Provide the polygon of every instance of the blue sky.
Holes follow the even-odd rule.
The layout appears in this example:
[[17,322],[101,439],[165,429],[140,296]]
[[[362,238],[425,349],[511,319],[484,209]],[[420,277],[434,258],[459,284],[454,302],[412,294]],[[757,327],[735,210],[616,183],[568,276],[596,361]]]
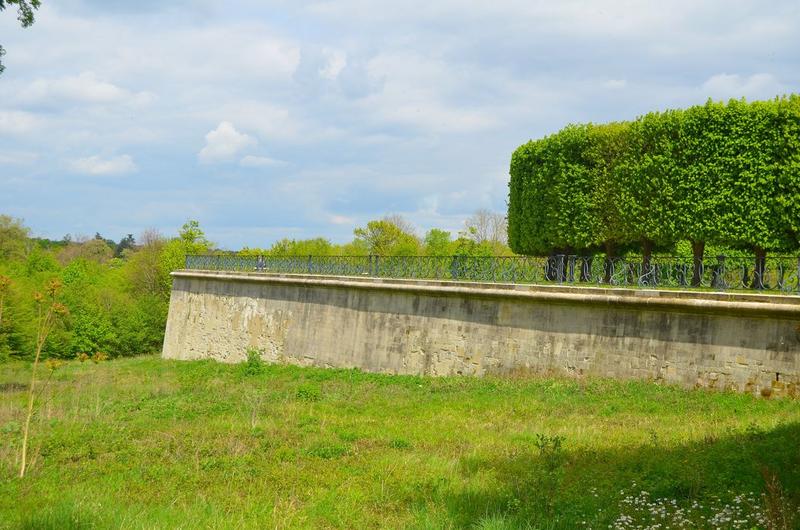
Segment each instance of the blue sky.
[[800,90],[800,2],[789,1],[645,1],[419,0],[386,3],[351,0],[309,2],[279,1],[44,0],[33,27],[20,29],[12,11],[0,13],[0,42],[6,49],[6,72],[0,76],[0,212],[23,218],[37,235],[58,238],[67,233],[118,237],[153,227],[172,235],[187,218],[198,219],[212,240],[224,247],[265,246],[282,237],[326,236],[335,241],[349,241],[354,227],[389,213],[400,213],[423,231],[432,227],[458,231],[466,217],[479,207],[505,211],[509,157],[516,146],[574,122],[624,120],[648,111],[737,97],[761,99]]

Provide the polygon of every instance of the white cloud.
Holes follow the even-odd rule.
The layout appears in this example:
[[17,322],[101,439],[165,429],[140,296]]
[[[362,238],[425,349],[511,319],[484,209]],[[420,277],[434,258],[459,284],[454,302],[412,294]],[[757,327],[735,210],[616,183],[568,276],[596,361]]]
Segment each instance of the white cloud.
[[11,151],[11,152],[5,151],[7,152],[0,152],[0,164],[17,165],[29,165],[35,162],[39,159],[39,155],[32,152]]
[[55,100],[95,104],[116,103],[129,103],[141,105],[151,102],[155,96],[148,92],[131,92],[112,83],[101,80],[91,71],[87,71],[75,76],[67,76],[55,79],[39,79],[32,82],[19,96],[21,101],[27,103],[34,103],[51,102]]
[[205,135],[206,145],[202,148],[198,154],[199,160],[204,163],[209,163],[229,160],[234,157],[243,150],[257,144],[256,140],[248,135],[237,131],[232,123],[227,121],[223,121],[214,129]]
[[[207,18],[198,14],[202,9],[196,5],[190,11],[191,16],[174,19],[160,15],[154,18],[143,17],[134,19],[143,23],[133,23],[125,16],[104,16],[97,13],[72,13],[62,5],[58,7],[45,3],[37,14],[36,28],[49,39],[30,39],[15,57],[23,64],[37,65],[38,76],[43,72],[78,72],[88,70],[119,81],[128,79],[161,85],[158,89],[159,99],[166,96],[162,90],[164,80],[173,80],[194,88],[200,83],[225,85],[233,79],[239,84],[256,79],[260,81],[283,81],[291,78],[300,61],[300,50],[296,39],[285,38],[274,25],[261,22],[267,17],[236,17],[242,10],[235,6],[231,17],[211,15]],[[13,27],[11,16],[7,28]],[[220,9],[227,11],[234,4]]]
[[386,121],[410,125],[432,132],[452,132],[456,133],[473,132],[487,129],[497,124],[497,119],[492,110],[472,104],[453,104],[449,95],[460,86],[467,86],[479,76],[480,72],[454,67],[443,61],[411,52],[377,54],[367,65],[368,75],[376,85],[380,85],[382,89],[362,99],[362,104],[366,110]]
[[757,98],[770,98],[782,93],[784,88],[781,84],[773,75],[766,73],[757,73],[750,76],[742,76],[738,74],[730,74],[722,73],[711,77],[703,83],[702,88],[703,94],[708,97],[721,99],[746,97],[750,99]]
[[266,167],[281,166],[286,165],[286,162],[268,157],[262,156],[247,155],[242,158],[239,163],[241,166],[253,168]]
[[93,175],[120,175],[133,172],[138,169],[131,156],[126,154],[108,159],[103,159],[97,155],[73,160],[70,165],[72,170],[77,173]]
[[41,127],[44,120],[38,116],[24,111],[0,111],[0,134],[19,135],[29,133]]
[[[695,41],[685,38],[695,35],[713,40],[715,32],[730,35],[727,45],[752,36],[785,38],[791,36],[797,13],[791,2],[773,2],[771,10],[766,12],[754,1],[740,0],[732,5],[721,0],[674,0],[670,2],[603,0],[562,0],[556,1],[500,0],[489,2],[478,0],[411,0],[395,3],[383,3],[375,7],[361,0],[325,0],[311,3],[305,10],[317,16],[350,29],[358,29],[363,33],[386,40],[399,34],[413,35],[415,43],[426,33],[452,28],[472,40],[496,31],[495,35],[510,41],[524,31],[531,35],[585,39],[601,38],[607,43],[620,39],[646,45],[657,39],[683,49],[692,49]],[[447,38],[454,42],[459,35],[450,31]]]
[[266,138],[274,142],[302,144],[341,138],[343,129],[320,120],[320,116],[316,114],[306,117],[302,114],[306,109],[301,106],[277,105],[267,101],[255,99],[240,99],[218,106],[214,106],[199,113],[199,116],[206,119],[227,121],[235,123],[239,126],[258,135],[259,139]]
[[319,76],[324,79],[333,80],[337,78],[340,73],[347,65],[347,57],[345,52],[328,48],[323,48],[322,53],[326,60],[326,64],[319,70]]
[[627,83],[625,79],[609,79],[603,83],[603,86],[608,89],[621,89],[626,87]]
[[[227,245],[264,243],[291,234],[351,239],[352,225],[396,210],[419,226],[458,230],[464,217],[477,207],[506,208],[509,157],[519,143],[556,131],[568,123],[631,119],[650,110],[686,107],[712,97],[768,97],[800,87],[795,50],[800,48],[798,0],[775,0],[767,11],[757,0],[658,3],[635,0],[561,0],[554,2],[522,0],[415,0],[394,4],[353,0],[282,2],[194,2],[193,10],[128,8],[120,13],[110,2],[68,0],[42,3],[34,30],[20,30],[13,16],[0,16],[0,32],[9,51],[7,69],[0,82],[0,201],[18,209],[41,204],[42,229],[75,232],[76,213],[98,203],[107,205],[92,221],[119,228],[118,237],[138,226],[157,225],[171,232],[181,223],[173,205],[182,203]],[[162,172],[139,171],[126,185],[126,193],[108,197],[95,178],[60,179],[66,161],[98,153],[93,167],[123,152],[135,152],[136,162],[163,168]],[[250,178],[247,187],[219,177],[218,159],[237,172],[270,173],[270,178]],[[231,124],[233,142],[203,136],[223,122]],[[248,233],[237,227],[270,225],[284,227],[269,234]],[[124,207],[135,192],[148,199],[135,212]],[[39,159],[20,157],[18,153],[39,153]],[[67,203],[70,213],[55,214]]]
[[351,217],[340,215],[334,215],[329,216],[329,220],[332,224],[339,225],[351,225],[355,223],[355,219]]
[[215,107],[201,113],[201,116],[209,119],[235,122],[240,126],[254,132],[263,137],[284,140],[301,136],[306,137],[300,134],[300,120],[290,115],[288,108],[276,105],[266,101],[254,99],[238,100]]

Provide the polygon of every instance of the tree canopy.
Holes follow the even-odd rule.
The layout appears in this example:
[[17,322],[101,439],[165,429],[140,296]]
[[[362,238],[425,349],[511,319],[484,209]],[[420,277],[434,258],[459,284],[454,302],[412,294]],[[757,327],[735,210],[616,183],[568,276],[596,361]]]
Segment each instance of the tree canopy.
[[794,95],[763,101],[732,100],[726,103],[711,102],[686,109],[650,113],[630,122],[570,125],[550,136],[521,145],[513,154],[510,167],[509,224],[509,245],[516,253],[534,255],[605,252],[612,255],[619,247],[638,248],[647,256],[654,246],[674,247],[679,241],[690,241],[696,257],[701,256],[706,242],[756,252],[796,250],[800,244],[800,96]]
[[390,220],[378,220],[368,222],[366,226],[354,229],[354,234],[357,241],[361,241],[367,248],[370,254],[377,255],[416,255],[420,253],[420,242],[416,236],[406,231],[397,223]]
[[22,256],[26,248],[30,231],[23,223],[21,219],[17,219],[6,215],[0,215],[0,258],[7,260],[15,256]]
[[43,352],[46,356],[71,357],[83,353],[93,355],[99,352],[112,356],[140,354],[159,350],[163,335],[171,284],[170,271],[183,268],[186,253],[206,253],[212,248],[197,221],[188,221],[175,237],[167,239],[154,230],[144,231],[137,246],[131,234],[125,238],[124,252],[114,258],[116,243],[97,234],[93,238],[77,237],[59,243],[30,237],[30,230],[18,219],[0,215],[0,354],[0,362],[9,356],[25,358],[34,350],[36,311],[33,294],[54,279],[64,285],[60,296],[69,311],[62,323],[47,339]]
[[[34,11],[38,9],[41,4],[41,0],[0,0],[0,11],[4,10],[8,7],[13,6],[17,6],[17,18],[23,28],[29,27],[35,22]],[[0,59],[5,55],[5,49],[0,45]],[[0,60],[0,73],[2,73],[5,68]]]

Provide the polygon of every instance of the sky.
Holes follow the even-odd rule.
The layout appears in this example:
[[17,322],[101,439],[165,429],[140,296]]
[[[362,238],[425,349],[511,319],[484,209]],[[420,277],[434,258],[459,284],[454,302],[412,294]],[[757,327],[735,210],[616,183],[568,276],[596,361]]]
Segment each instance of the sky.
[[188,219],[198,219],[210,239],[223,248],[266,247],[278,239],[324,236],[337,243],[350,240],[355,227],[388,214],[401,214],[423,232],[432,227],[458,232],[465,218],[479,208],[505,212],[510,155],[519,144],[557,131],[568,123],[628,120],[646,112],[732,98],[765,99],[800,90],[800,3],[795,0],[626,1],[526,0],[282,1],[44,0],[33,27],[21,29],[12,11],[0,12],[0,42],[7,51],[0,80],[0,213],[22,218],[37,236],[60,239],[66,234],[118,238],[153,227],[170,236]]

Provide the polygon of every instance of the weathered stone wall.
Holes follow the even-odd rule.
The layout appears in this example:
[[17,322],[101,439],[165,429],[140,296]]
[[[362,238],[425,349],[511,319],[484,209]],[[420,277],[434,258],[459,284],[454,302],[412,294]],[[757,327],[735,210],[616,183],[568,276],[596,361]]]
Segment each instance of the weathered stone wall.
[[463,283],[183,271],[175,273],[163,357],[178,359],[212,358],[229,363],[243,360],[249,347],[259,350],[266,361],[334,367],[355,367],[374,372],[441,375],[455,374],[476,375],[524,371],[655,379],[687,386],[726,388],[765,394],[796,393],[800,382],[800,297],[565,287],[543,287]]

